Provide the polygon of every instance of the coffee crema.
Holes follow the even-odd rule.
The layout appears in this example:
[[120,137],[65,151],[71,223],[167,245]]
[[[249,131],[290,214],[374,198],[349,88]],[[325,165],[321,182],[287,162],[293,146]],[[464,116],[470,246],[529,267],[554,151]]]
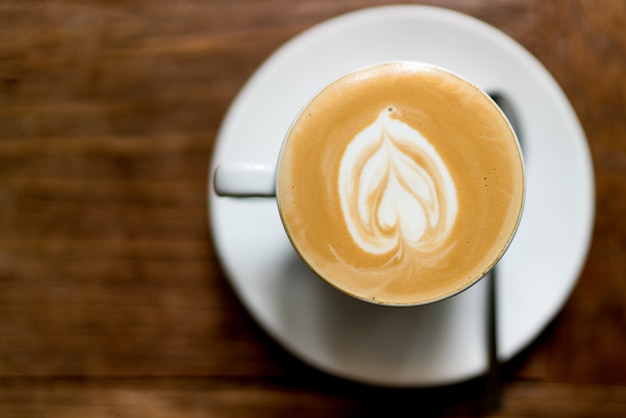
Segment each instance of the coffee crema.
[[277,176],[277,196],[284,225],[295,248],[307,264],[331,285],[358,298],[383,304],[414,305],[441,299],[471,285],[493,266],[508,246],[518,224],[524,200],[524,179],[522,157],[513,132],[497,106],[478,88],[445,70],[419,63],[399,62],[369,67],[344,76],[323,90],[305,107],[292,126],[281,151]]

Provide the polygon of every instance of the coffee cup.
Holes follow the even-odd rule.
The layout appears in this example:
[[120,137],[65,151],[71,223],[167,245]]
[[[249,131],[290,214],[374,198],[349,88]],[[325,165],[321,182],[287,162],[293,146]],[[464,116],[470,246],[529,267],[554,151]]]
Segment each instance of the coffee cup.
[[225,162],[217,166],[213,178],[215,193],[227,197],[275,196],[283,226],[293,246],[302,259],[320,278],[341,291],[360,300],[388,306],[415,306],[436,302],[456,295],[479,281],[500,259],[508,247],[518,227],[524,203],[525,187],[523,159],[516,136],[504,114],[487,94],[465,79],[443,68],[419,62],[399,61],[380,63],[353,71],[333,81],[306,103],[286,133],[276,163],[241,161]]

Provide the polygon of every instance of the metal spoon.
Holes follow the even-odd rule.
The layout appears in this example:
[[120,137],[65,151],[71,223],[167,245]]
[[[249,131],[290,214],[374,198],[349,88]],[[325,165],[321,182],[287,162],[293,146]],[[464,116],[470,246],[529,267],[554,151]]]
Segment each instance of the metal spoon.
[[[488,282],[487,309],[487,318],[488,328],[487,332],[488,354],[487,393],[487,406],[491,412],[499,409],[501,405],[502,391],[502,386],[500,372],[500,366],[498,358],[498,335],[497,330],[498,326],[497,303],[497,285],[499,268],[496,264],[487,278]],[[506,97],[499,93],[493,92],[489,94],[493,101],[498,105],[509,121],[522,147],[521,132],[519,125],[519,120],[512,105]]]

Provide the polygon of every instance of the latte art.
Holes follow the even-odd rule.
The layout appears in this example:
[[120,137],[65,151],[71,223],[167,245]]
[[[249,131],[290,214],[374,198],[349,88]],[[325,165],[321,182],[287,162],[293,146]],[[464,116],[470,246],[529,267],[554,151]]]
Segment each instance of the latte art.
[[339,78],[316,95],[298,115],[289,131],[279,158],[276,180],[278,208],[288,236],[297,252],[310,268],[331,285],[357,298],[381,304],[410,305],[432,302],[457,293],[473,284],[489,270],[503,253],[512,237],[520,217],[524,194],[524,177],[520,151],[510,126],[492,100],[475,86],[444,70],[420,63],[394,62],[367,67]]
[[433,146],[422,134],[400,120],[398,111],[391,106],[379,113],[376,121],[357,134],[348,145],[341,159],[340,164],[338,183],[342,214],[352,237],[359,247],[372,254],[387,254],[391,257],[398,257],[407,246],[418,252],[430,253],[438,250],[452,230],[458,208],[455,186],[449,171]]

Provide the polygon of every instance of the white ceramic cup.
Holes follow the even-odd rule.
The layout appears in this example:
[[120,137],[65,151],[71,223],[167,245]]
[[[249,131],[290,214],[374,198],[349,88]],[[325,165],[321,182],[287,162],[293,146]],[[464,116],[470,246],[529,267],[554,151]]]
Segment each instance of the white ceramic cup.
[[[284,155],[284,150],[294,124],[285,134],[285,141],[277,158],[276,164],[243,161],[223,163],[217,166],[213,175],[213,183],[216,194],[220,196],[233,198],[258,197],[276,197],[279,178],[277,170]],[[451,290],[447,289],[432,297],[424,298],[417,298],[408,302],[396,303],[367,297],[360,294],[328,277],[328,273],[322,273],[307,259],[307,255],[301,252],[290,231],[289,221],[284,218],[279,198],[278,203],[282,221],[286,231],[296,250],[313,271],[319,275],[332,285],[347,294],[362,300],[386,305],[399,306],[414,306],[439,301],[455,295],[461,292],[477,282],[496,264],[510,244],[518,225],[523,205],[523,198],[524,192],[522,191],[520,207],[514,221],[506,232],[496,256],[486,264],[480,273],[474,275],[471,279]],[[504,121],[509,128],[519,156],[522,184],[523,180],[523,163],[517,139],[505,116],[493,101],[490,101],[497,110],[497,117]],[[446,70],[426,64],[409,62],[375,64],[367,69],[382,65],[399,64],[410,67],[415,66],[421,68],[432,68],[452,74]],[[337,82],[337,79],[323,89],[303,107],[296,120],[308,111],[309,107],[315,98],[322,94]],[[465,84],[472,84],[454,74]],[[349,74],[357,74],[366,69],[361,69]],[[484,97],[488,98],[486,93],[480,92]],[[472,85],[476,90],[481,91],[478,87]],[[329,172],[329,176],[336,175]],[[314,154],[311,159],[317,158]]]

